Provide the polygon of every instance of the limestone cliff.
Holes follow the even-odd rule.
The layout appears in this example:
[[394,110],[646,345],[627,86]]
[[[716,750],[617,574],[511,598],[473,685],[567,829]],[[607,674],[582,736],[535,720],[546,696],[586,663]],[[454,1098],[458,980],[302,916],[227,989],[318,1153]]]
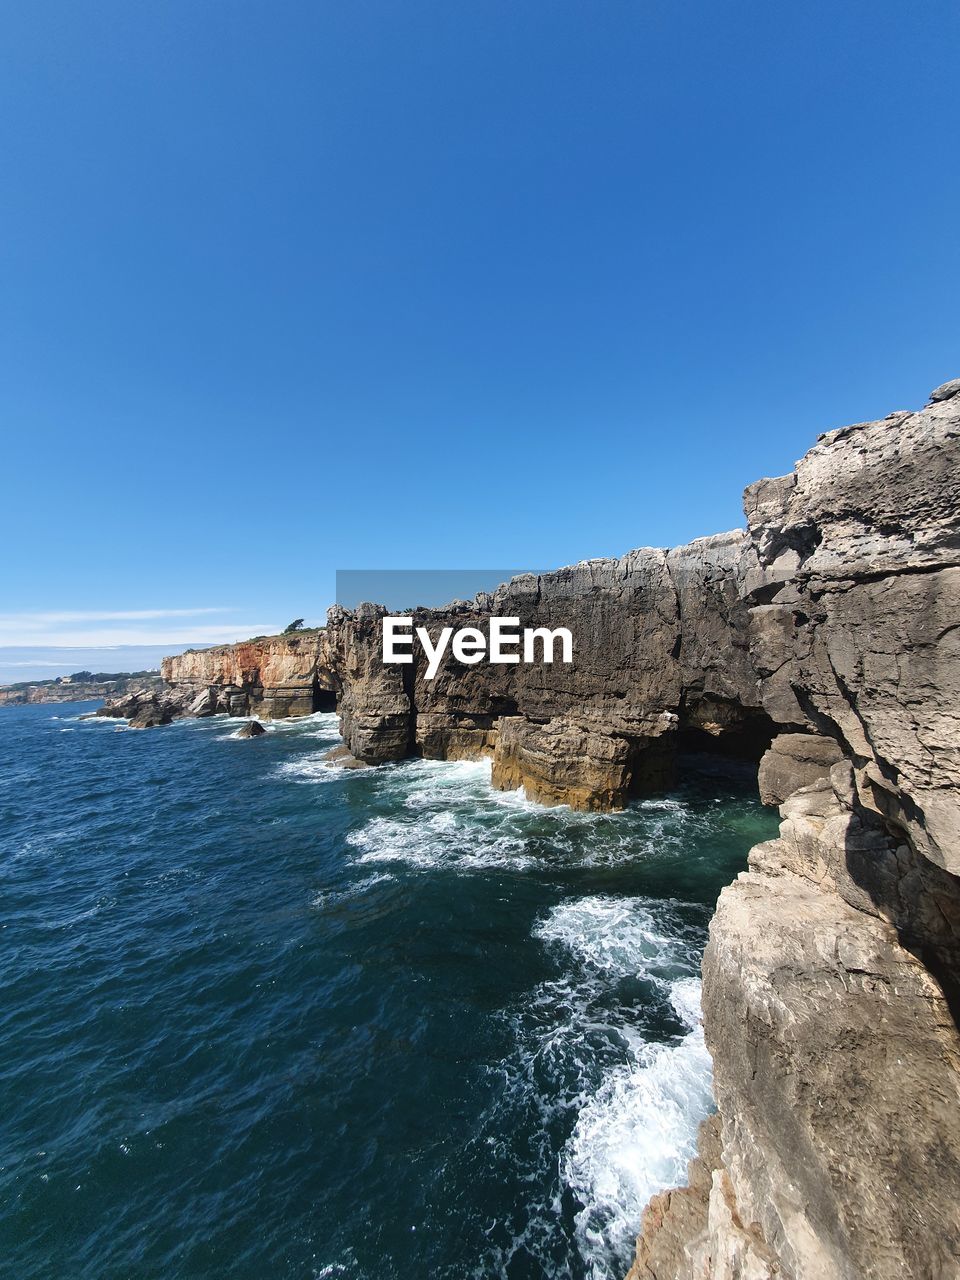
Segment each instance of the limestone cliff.
[[379,606],[331,610],[326,631],[297,642],[285,637],[169,659],[163,671],[182,707],[285,715],[314,709],[323,689],[336,698],[346,744],[355,759],[372,764],[416,754],[444,758],[492,754],[494,785],[582,808],[615,808],[669,778],[677,745],[708,741],[758,760],[763,798],[781,805],[781,837],[751,851],[749,869],[721,894],[703,964],[705,1034],[714,1059],[717,1116],[705,1128],[689,1188],[655,1197],[647,1213],[632,1277],[786,1277],[802,1280],[960,1276],[960,890],[960,383],[959,379],[935,390],[926,409],[830,432],[784,477],[759,481],[745,491],[746,530],[516,579],[489,595],[413,615],[435,638],[443,626],[488,628],[490,615],[517,617],[522,627],[568,627],[575,638],[574,664],[465,665],[448,656],[431,681],[420,653],[410,665],[383,665]]
[[568,626],[576,639],[574,666],[465,667],[449,658],[431,682],[419,657],[411,667],[384,667],[379,658],[378,609],[330,615],[333,646],[350,667],[342,702],[344,735],[355,755],[374,761],[418,752],[438,756],[493,753],[495,786],[523,787],[537,800],[601,809],[622,805],[633,791],[663,782],[675,743],[702,734],[760,756],[764,799],[783,802],[781,837],[752,851],[749,870],[721,895],[704,961],[704,1029],[714,1060],[719,1119],[711,1122],[688,1190],[657,1198],[647,1216],[633,1277],[793,1277],[799,1280],[960,1276],[960,1043],[955,1022],[960,954],[960,382],[937,389],[926,409],[824,434],[789,476],[757,482],[744,494],[748,529],[666,552],[650,549],[506,584],[491,597],[414,615],[435,636],[442,625],[485,627],[490,614],[519,617],[523,626]]
[[703,964],[705,1034],[713,1057],[719,1124],[711,1121],[686,1190],[657,1197],[648,1209],[631,1280],[707,1277],[920,1278],[960,1276],[960,1044],[955,1021],[960,960],[960,830],[958,826],[960,545],[960,381],[936,390],[927,409],[829,433],[787,477],[750,486],[744,500],[758,565],[742,583],[763,706],[774,722],[823,735],[809,742],[793,732],[777,738],[760,766],[765,799],[781,799],[781,837],[751,851],[750,869],[721,894]]
[[960,559],[957,397],[941,390],[926,410],[835,431],[821,438],[789,476],[753,484],[745,493],[748,530],[699,540],[671,551],[643,548],[617,560],[590,561],[535,577],[517,578],[491,594],[441,610],[416,610],[412,620],[435,637],[443,626],[487,628],[490,614],[519,617],[522,626],[568,626],[575,636],[575,664],[463,665],[448,655],[432,681],[417,650],[412,666],[384,666],[380,657],[380,608],[332,609],[328,625],[330,661],[341,677],[343,734],[354,755],[371,763],[418,753],[441,757],[494,752],[494,783],[527,785],[532,794],[589,807],[619,806],[634,789],[660,777],[663,748],[680,734],[698,731],[752,747],[780,731],[825,735],[855,763],[858,800],[898,825],[928,859],[960,872],[960,714],[948,695],[955,682],[960,640],[957,608]]
[[0,687],[0,707],[20,705],[58,703],[120,698],[135,690],[148,689],[158,694],[162,686],[160,675],[155,671],[143,671],[135,673],[122,673],[106,675],[90,675],[78,673],[70,677],[18,683]]
[[334,681],[327,660],[327,638],[324,630],[309,630],[199,650],[192,650],[163,660],[161,671],[163,679],[178,693],[180,705],[193,708],[193,714],[212,714],[217,711],[227,711],[234,715],[259,715],[276,718],[309,714],[318,709],[332,709],[335,704]]
[[748,535],[738,532],[703,539],[672,551],[640,549],[618,560],[594,560],[542,575],[515,578],[496,592],[440,610],[415,610],[412,619],[435,639],[444,626],[488,628],[490,615],[519,618],[522,628],[568,627],[574,635],[575,663],[466,666],[448,655],[431,681],[421,652],[410,666],[384,665],[380,657],[382,608],[367,605],[354,612],[332,609],[327,623],[334,663],[342,678],[341,712],[344,737],[354,756],[374,763],[416,753],[444,759],[492,753],[494,786],[526,789],[532,799],[590,809],[622,807],[630,794],[663,784],[678,735],[686,731],[726,738],[733,744],[769,742],[773,729],[764,713],[749,647],[749,617],[739,586],[758,561]]

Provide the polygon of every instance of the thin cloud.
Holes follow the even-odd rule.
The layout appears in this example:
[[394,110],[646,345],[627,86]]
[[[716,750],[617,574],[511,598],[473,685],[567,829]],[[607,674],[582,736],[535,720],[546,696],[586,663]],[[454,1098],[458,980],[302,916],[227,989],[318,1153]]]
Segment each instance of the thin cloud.
[[274,621],[245,621],[227,622],[222,616],[232,611],[224,606],[203,608],[123,610],[55,610],[0,614],[0,646],[8,648],[109,648],[141,645],[177,647],[237,641],[256,635],[276,633],[281,627]]
[[0,658],[0,669],[27,668],[34,668],[41,664],[49,666],[71,667],[75,665],[75,662],[49,661],[45,659],[38,659],[27,661],[5,661]]
[[67,611],[0,613],[0,629],[11,629],[24,626],[69,623],[115,621],[138,621],[168,618],[206,616],[231,612],[227,607],[209,608],[133,610],[95,611]]
[[237,641],[256,635],[276,634],[281,628],[274,622],[242,622],[230,625],[205,626],[199,625],[160,629],[156,628],[99,628],[35,631],[3,635],[6,647],[31,648],[49,647],[80,648],[101,648],[136,645],[172,645],[199,644]]

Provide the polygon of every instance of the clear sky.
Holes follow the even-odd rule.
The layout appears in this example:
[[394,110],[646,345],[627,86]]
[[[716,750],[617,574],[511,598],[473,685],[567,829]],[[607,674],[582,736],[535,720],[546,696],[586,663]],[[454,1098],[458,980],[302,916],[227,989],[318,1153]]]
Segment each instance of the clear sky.
[[950,2],[603,0],[296,0],[33,0],[3,5],[0,47],[0,536],[0,647],[220,640],[324,616],[337,569],[549,565],[680,541],[742,524],[740,492],[748,481],[786,471],[822,430],[922,404],[930,388],[960,373],[960,105],[956,69],[960,7]]

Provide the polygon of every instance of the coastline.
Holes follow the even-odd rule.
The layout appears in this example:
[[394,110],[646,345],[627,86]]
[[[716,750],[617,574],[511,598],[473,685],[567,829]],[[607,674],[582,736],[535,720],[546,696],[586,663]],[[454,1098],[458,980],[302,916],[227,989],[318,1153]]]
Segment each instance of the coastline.
[[218,667],[225,659],[169,659],[163,674],[181,700],[227,696],[250,712],[277,692],[281,707],[293,688],[334,692],[346,745],[356,759],[372,764],[419,755],[447,760],[493,755],[493,786],[523,787],[531,799],[589,809],[620,808],[630,796],[662,788],[682,737],[761,757],[767,800],[781,802],[781,836],[752,850],[749,869],[721,894],[704,963],[704,1023],[713,1059],[721,1132],[708,1131],[689,1195],[655,1200],[647,1213],[634,1276],[733,1274],[833,1277],[953,1274],[960,1266],[960,1214],[951,1191],[960,1181],[960,1042],[949,1002],[958,971],[960,748],[955,717],[960,509],[960,379],[935,390],[925,409],[826,433],[790,475],[747,487],[747,531],[704,539],[674,551],[644,550],[513,582],[469,604],[416,612],[428,629],[510,613],[526,623],[560,615],[592,637],[572,684],[555,670],[534,681],[513,669],[444,669],[428,688],[422,671],[384,667],[376,638],[383,609],[334,610],[294,682],[276,640],[264,655],[245,646],[242,663]]
[[0,708],[23,705],[54,705],[76,701],[111,700],[128,695],[136,691],[159,692],[164,686],[159,672],[121,673],[105,679],[80,680],[75,677],[65,680],[55,679],[16,683],[0,687]]

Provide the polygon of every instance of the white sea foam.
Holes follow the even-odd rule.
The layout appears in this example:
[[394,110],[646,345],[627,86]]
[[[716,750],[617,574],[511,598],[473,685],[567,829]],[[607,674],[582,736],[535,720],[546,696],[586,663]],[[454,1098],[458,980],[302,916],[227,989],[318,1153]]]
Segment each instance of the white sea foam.
[[241,728],[256,718],[268,735],[294,735],[307,739],[325,741],[334,746],[340,739],[337,713],[317,712],[306,716],[275,719],[260,715],[248,716],[236,716],[223,714],[195,719],[188,717],[175,721],[182,726],[189,726],[196,730],[217,731],[217,741],[229,741],[236,737],[236,732],[223,732]]
[[316,894],[310,903],[316,909],[324,909],[353,898],[359,897],[378,884],[394,881],[394,877],[388,873],[384,872],[370,875],[359,881],[342,889],[321,891]]
[[504,868],[526,869],[533,861],[524,851],[524,841],[519,837],[495,834],[487,836],[476,830],[465,829],[455,813],[444,811],[406,821],[377,817],[347,837],[347,842],[359,851],[356,861],[360,864],[398,862],[422,870],[446,867],[467,870]]
[[[594,895],[556,905],[533,929],[547,947],[561,951],[561,974],[539,985],[510,1016],[516,1048],[497,1068],[505,1085],[497,1103],[518,1119],[495,1139],[490,1158],[514,1160],[510,1132],[535,1133],[530,1178],[555,1159],[557,1127],[562,1145],[551,1202],[529,1207],[511,1244],[483,1260],[484,1274],[501,1272],[514,1252],[524,1249],[550,1267],[552,1233],[564,1193],[576,1201],[575,1233],[585,1272],[593,1280],[618,1280],[627,1268],[645,1204],[656,1191],[683,1181],[700,1122],[711,1108],[711,1065],[699,1024],[699,959],[704,935],[681,904],[659,899]],[[604,866],[682,845],[689,810],[671,797],[639,803],[622,815],[588,814],[533,805],[520,794],[492,791],[489,761],[443,762],[417,760],[378,770],[373,780],[390,813],[370,819],[346,837],[359,865],[394,865],[417,871],[535,870],[550,865]],[[643,1008],[634,1007],[637,989],[646,991]]]
[[[509,867],[515,869],[533,868],[545,860],[574,860],[581,865],[599,865],[644,851],[634,829],[633,845],[629,845],[631,821],[627,815],[580,813],[564,807],[547,809],[527,801],[521,792],[499,792],[491,789],[489,760],[450,762],[414,760],[376,770],[375,783],[383,799],[394,802],[410,815],[374,819],[347,838],[365,861],[401,861],[420,869],[445,866],[466,869]],[[584,844],[581,837],[603,827],[605,839]]]
[[339,738],[339,718],[336,712],[316,712],[306,716],[275,719],[264,718],[263,723],[270,731],[280,733],[296,733],[305,736]]
[[610,1258],[628,1258],[639,1229],[642,1212],[650,1197],[663,1189],[685,1182],[687,1161],[694,1155],[698,1125],[712,1109],[712,1066],[699,1023],[699,981],[690,977],[674,983],[674,1007],[679,1017],[691,1028],[677,1043],[631,1045],[631,1061],[608,1072],[599,1089],[581,1110],[561,1157],[561,1175],[582,1206],[576,1217],[576,1232],[580,1251],[592,1277],[605,1280],[611,1273]]
[[677,924],[669,925],[670,907],[669,902],[595,896],[560,905],[535,929],[536,935],[548,942],[561,944],[584,964],[617,976],[640,975],[662,982],[690,972],[694,952],[678,933]]
[[304,756],[277,766],[274,776],[309,783],[329,783],[343,777],[348,771],[334,761],[328,761],[324,759],[325,752]]
[[[592,896],[558,905],[537,926],[534,933],[549,946],[563,950],[566,973],[539,986],[512,1016],[517,1049],[504,1066],[508,1104],[527,1117],[523,1127],[573,1123],[559,1160],[559,1180],[576,1199],[575,1234],[586,1274],[593,1280],[618,1280],[627,1268],[645,1204],[655,1192],[684,1181],[687,1162],[694,1152],[697,1127],[711,1109],[711,1065],[700,1026],[698,960],[702,934],[684,923],[676,904],[641,898]],[[665,1041],[645,1037],[638,1015],[617,998],[618,986],[627,979],[640,979],[661,995],[657,1022],[673,1016],[685,1032]],[[524,1229],[523,1247],[547,1257],[548,1237],[538,1240],[551,1216],[549,1204]]]
[[331,782],[343,777],[348,771],[339,763],[324,759],[330,749],[341,743],[337,713],[319,712],[308,716],[292,719],[265,721],[264,726],[269,734],[289,736],[323,745],[277,767],[273,776],[311,783],[322,783]]

